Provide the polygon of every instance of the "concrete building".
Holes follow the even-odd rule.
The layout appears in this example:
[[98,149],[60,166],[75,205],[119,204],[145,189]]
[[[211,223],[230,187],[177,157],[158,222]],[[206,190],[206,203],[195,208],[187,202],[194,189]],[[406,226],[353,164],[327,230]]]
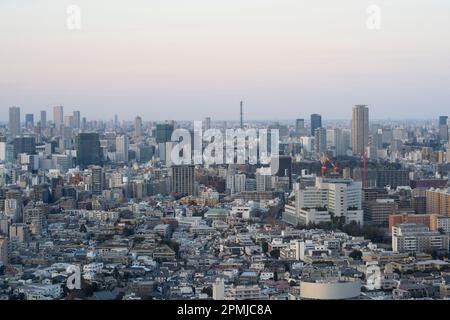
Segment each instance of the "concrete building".
[[353,153],[357,155],[363,155],[368,144],[369,126],[369,110],[366,105],[357,105],[353,107],[352,120],[352,143]]
[[392,247],[394,253],[411,252],[430,252],[436,250],[449,250],[449,239],[448,235],[441,234],[435,231],[430,231],[429,227],[419,224],[414,224],[404,223],[393,227],[392,232]]
[[20,108],[18,107],[10,107],[9,110],[9,124],[8,128],[9,130],[9,134],[13,137],[15,137],[21,133],[20,118]]
[[175,165],[170,167],[170,173],[171,189],[173,193],[192,195],[195,195],[195,184],[194,180],[195,176],[195,165]]
[[116,162],[119,163],[128,163],[129,159],[128,160],[129,141],[127,136],[125,135],[121,135],[116,137]]

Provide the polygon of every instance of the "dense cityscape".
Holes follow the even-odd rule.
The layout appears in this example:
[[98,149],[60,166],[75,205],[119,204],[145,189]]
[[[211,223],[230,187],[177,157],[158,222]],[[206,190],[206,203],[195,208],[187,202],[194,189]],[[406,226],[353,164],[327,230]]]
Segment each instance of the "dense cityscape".
[[[218,162],[214,164],[176,163],[173,150],[181,142],[174,133],[181,128],[195,137],[194,121],[150,121],[137,115],[134,119],[121,119],[116,115],[104,120],[87,119],[79,112],[60,105],[36,114],[22,114],[20,107],[9,107],[9,121],[0,126],[0,300],[146,300],[150,299],[223,300],[307,300],[347,299],[370,300],[445,299],[450,297],[449,237],[450,233],[450,162],[448,116],[437,116],[430,120],[374,120],[369,117],[369,105],[348,106],[348,120],[329,120],[325,114],[283,121],[250,121],[245,118],[245,102],[235,105],[237,119],[225,121],[208,117],[201,122],[203,132],[225,133],[232,129],[232,159],[252,142],[251,130],[267,130],[270,138],[264,147],[271,151],[271,164],[254,163],[247,158],[241,163]],[[200,138],[202,152],[213,144],[212,139]],[[215,145],[214,155],[226,153]]]

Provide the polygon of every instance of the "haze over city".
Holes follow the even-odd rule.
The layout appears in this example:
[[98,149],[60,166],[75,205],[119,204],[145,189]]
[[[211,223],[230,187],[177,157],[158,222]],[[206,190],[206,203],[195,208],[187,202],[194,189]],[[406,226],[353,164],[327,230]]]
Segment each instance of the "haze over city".
[[[121,1],[16,1],[6,0],[0,2],[0,106],[0,121],[8,120],[8,106],[20,106],[23,114],[49,110],[56,105],[64,105],[67,109],[79,110],[90,119],[112,118],[113,113],[121,118],[131,120],[138,114],[146,120],[194,120],[209,116],[215,119],[238,119],[238,101],[245,100],[245,118],[250,119],[294,119],[315,112],[323,114],[325,119],[350,119],[350,106],[360,103],[371,106],[371,119],[390,118],[436,118],[447,111],[450,103],[449,83],[450,23],[448,16],[450,5],[449,1],[369,1],[353,0],[338,4],[327,1],[253,0],[134,1],[130,3]],[[67,30],[67,9],[71,3],[81,8],[81,30]],[[377,4],[381,10],[381,28],[373,31],[367,28],[367,6]]]

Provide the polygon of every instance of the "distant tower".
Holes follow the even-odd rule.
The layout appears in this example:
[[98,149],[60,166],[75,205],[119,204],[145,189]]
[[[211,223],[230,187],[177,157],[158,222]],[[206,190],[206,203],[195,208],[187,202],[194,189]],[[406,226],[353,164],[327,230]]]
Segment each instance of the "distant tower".
[[21,128],[20,125],[20,108],[18,107],[10,107],[9,110],[9,131],[10,135],[14,138],[18,135],[20,135]]
[[240,104],[240,128],[242,129],[244,128],[243,123],[243,101],[241,101]]
[[359,155],[363,155],[368,144],[369,122],[369,108],[365,105],[356,105],[353,107],[352,122],[352,144],[353,154]]

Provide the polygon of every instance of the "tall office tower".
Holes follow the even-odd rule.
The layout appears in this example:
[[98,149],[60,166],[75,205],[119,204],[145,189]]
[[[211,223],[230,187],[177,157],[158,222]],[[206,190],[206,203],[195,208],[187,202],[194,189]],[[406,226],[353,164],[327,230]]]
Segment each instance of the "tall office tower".
[[244,128],[243,119],[243,101],[240,101],[240,128],[242,129]]
[[[291,156],[283,155],[274,155],[276,156],[272,156],[271,163],[271,173],[277,177],[279,177],[281,181],[285,182],[284,185],[288,187],[286,189],[292,190],[292,158]],[[276,169],[274,167],[275,163],[278,163],[278,170],[275,172]]]
[[358,155],[363,155],[368,144],[369,122],[369,110],[366,105],[356,105],[353,107],[352,122],[352,140],[353,154]]
[[194,181],[195,173],[195,165],[175,165],[170,167],[170,171],[171,191],[174,193],[190,195],[195,195],[195,185]]
[[54,106],[53,111],[53,119],[56,129],[59,130],[63,124],[64,116],[63,106]]
[[79,133],[76,137],[75,143],[77,154],[77,163],[80,167],[84,168],[90,165],[99,165],[101,162],[101,153],[99,135],[96,133]]
[[135,119],[134,123],[135,137],[138,138],[142,137],[143,133],[142,126],[142,118],[138,116]]
[[114,128],[118,128],[119,126],[119,121],[118,116],[116,113],[114,116]]
[[40,113],[40,124],[41,128],[46,128],[47,124],[47,114],[45,110],[42,110]]
[[314,136],[317,128],[323,127],[322,126],[322,120],[321,115],[317,114],[312,114],[310,118],[311,118],[311,135]]
[[346,153],[346,151],[342,129],[338,128],[333,128],[335,129],[328,129],[327,132],[327,148],[330,148],[333,152],[333,156],[337,157],[340,156],[344,156]]
[[104,186],[104,176],[102,167],[98,166],[94,165],[96,166],[90,166],[91,174],[91,186],[92,194],[97,195],[101,194],[103,190]]
[[16,158],[18,154],[23,153],[30,155],[36,153],[35,138],[36,137],[30,136],[21,136],[13,139],[12,143],[13,147],[13,152],[14,158]]
[[203,128],[205,131],[211,128],[211,118],[209,117],[207,117],[204,119]]
[[64,119],[64,126],[68,128],[73,129],[74,127],[74,120],[73,116],[65,116]]
[[314,133],[315,139],[315,151],[318,153],[325,153],[327,150],[327,130],[324,128],[320,127],[315,130],[315,135]]
[[28,128],[33,128],[34,126],[34,115],[32,114],[26,114],[25,117],[25,126]]
[[127,136],[126,135],[116,136],[116,162],[121,163],[128,163],[128,157],[129,141]]
[[9,132],[12,137],[14,137],[18,135],[20,135],[21,131],[20,122],[20,108],[18,107],[10,107],[9,110]]
[[305,127],[305,123],[304,119],[296,119],[295,133],[299,136],[307,134],[306,133]]
[[159,143],[164,143],[169,142],[171,141],[171,137],[174,130],[174,124],[172,123],[160,123],[156,125],[156,142]]
[[82,128],[81,127],[81,116],[80,111],[74,111],[73,114],[73,128],[78,129]]
[[448,141],[448,116],[440,116],[439,119],[439,135],[441,143],[449,142]]

